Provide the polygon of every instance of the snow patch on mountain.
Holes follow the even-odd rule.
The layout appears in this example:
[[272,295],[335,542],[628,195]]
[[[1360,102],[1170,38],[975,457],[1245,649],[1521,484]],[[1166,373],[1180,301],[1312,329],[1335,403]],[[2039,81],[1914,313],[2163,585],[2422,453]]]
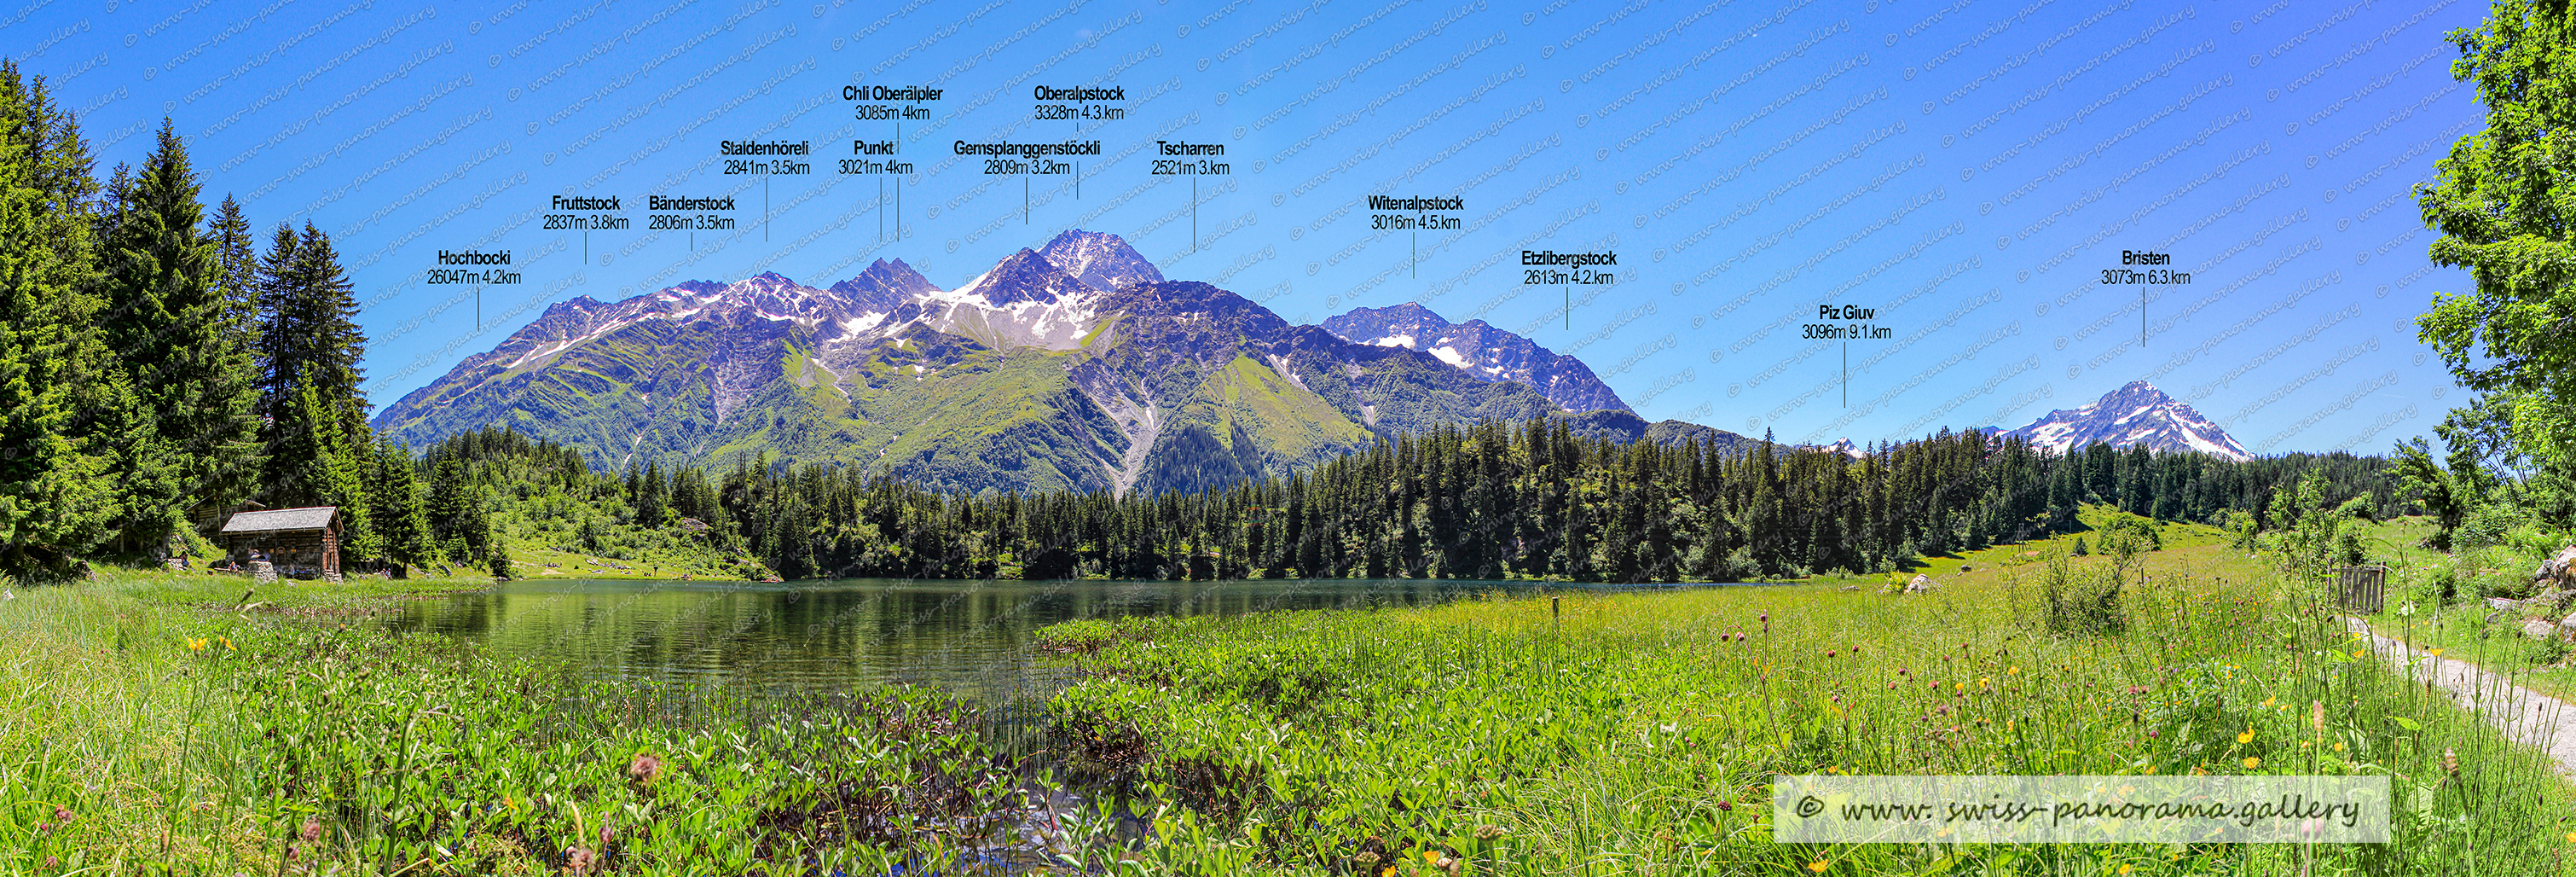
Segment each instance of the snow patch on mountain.
[[2098,442],[2122,449],[2143,446],[2159,452],[2194,451],[2232,460],[2250,460],[2253,456],[2221,428],[2188,405],[2165,394],[2146,381],[2135,381],[2074,410],[2057,410],[2007,434],[2020,436],[2035,446],[2068,454]]
[[1551,352],[1524,337],[1477,320],[1454,324],[1418,304],[1409,302],[1385,308],[1360,308],[1325,320],[1321,327],[1344,340],[1386,347],[1401,347],[1425,352],[1485,382],[1517,382],[1531,386],[1568,413],[1607,409],[1630,411],[1627,405],[1579,359]]

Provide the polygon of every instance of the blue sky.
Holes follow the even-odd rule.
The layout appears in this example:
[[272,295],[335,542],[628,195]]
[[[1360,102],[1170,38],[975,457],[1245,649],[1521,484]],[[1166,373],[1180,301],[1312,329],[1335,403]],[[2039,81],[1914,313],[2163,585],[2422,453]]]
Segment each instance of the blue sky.
[[[1797,441],[1901,439],[1946,426],[2018,425],[2142,378],[2191,403],[2254,451],[2384,450],[2468,399],[2414,337],[2412,317],[2467,276],[2432,266],[2412,189],[2483,117],[2441,37],[2486,13],[2477,3],[2163,4],[2063,0],[1498,2],[1124,3],[1075,0],[418,4],[332,0],[142,4],[113,0],[34,0],[0,10],[0,48],[80,114],[102,166],[139,160],[165,114],[187,138],[211,202],[234,193],[257,225],[309,221],[332,234],[359,290],[370,398],[388,404],[571,296],[614,300],[689,279],[730,280],[769,270],[821,287],[898,256],[946,288],[1069,227],[1120,234],[1173,278],[1212,281],[1306,324],[1352,308],[1418,301],[1456,322],[1477,317],[1583,359],[1640,412]],[[992,174],[954,142],[1057,142],[1099,140],[1077,175]],[[480,288],[428,284],[438,250],[508,249],[524,283]],[[1607,286],[1528,285],[1523,249],[1617,253]],[[1375,230],[1368,194],[1462,198],[1456,230]],[[648,195],[735,198],[730,231],[650,231]],[[726,175],[724,140],[810,142],[808,175]],[[1033,87],[1121,87],[1123,119],[1039,120]],[[628,230],[545,229],[553,196],[620,197]],[[849,85],[940,88],[912,121],[859,118]],[[1223,144],[1226,175],[1153,175],[1155,141]],[[1869,308],[1885,339],[1808,341],[1820,304]],[[852,141],[897,141],[910,175],[841,175]],[[2103,283],[2112,270],[2187,273],[2188,283]],[[2165,265],[2122,265],[2123,250],[2167,254]]]

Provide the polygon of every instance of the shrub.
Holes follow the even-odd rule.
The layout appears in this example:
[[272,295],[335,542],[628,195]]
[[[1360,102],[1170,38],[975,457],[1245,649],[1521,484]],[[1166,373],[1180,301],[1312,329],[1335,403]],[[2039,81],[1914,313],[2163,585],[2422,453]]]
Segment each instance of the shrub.
[[2116,570],[2102,570],[2089,574],[2076,568],[2067,557],[2052,557],[2042,577],[2042,588],[2047,605],[2047,626],[2050,631],[2062,635],[2116,635],[2126,630],[2126,618],[2121,606],[2122,578]]

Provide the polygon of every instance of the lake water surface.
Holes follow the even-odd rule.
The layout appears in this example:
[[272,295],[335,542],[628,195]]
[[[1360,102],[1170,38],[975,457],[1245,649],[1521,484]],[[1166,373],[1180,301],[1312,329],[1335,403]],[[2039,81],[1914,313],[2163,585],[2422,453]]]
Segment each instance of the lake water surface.
[[387,621],[395,629],[435,632],[482,645],[498,655],[564,659],[600,678],[752,685],[801,690],[838,690],[869,683],[915,682],[983,696],[1045,689],[1061,678],[1031,646],[1034,630],[1070,620],[1139,615],[1231,615],[1274,610],[1424,606],[1480,594],[1511,594],[1577,587],[1561,583],[1421,580],[1268,580],[1201,582],[1069,581],[1044,582],[852,579],[762,584],[669,581],[533,580],[408,604]]

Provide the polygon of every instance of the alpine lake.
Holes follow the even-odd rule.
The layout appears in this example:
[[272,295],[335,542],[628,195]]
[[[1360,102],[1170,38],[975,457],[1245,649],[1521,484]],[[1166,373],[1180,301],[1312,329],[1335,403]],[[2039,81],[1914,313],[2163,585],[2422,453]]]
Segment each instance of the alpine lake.
[[1274,611],[1418,607],[1471,598],[1599,588],[1558,582],[1397,579],[1294,579],[1214,581],[1057,581],[845,579],[771,583],[552,579],[511,581],[488,589],[408,602],[381,621],[394,631],[442,635],[485,649],[492,657],[561,662],[597,679],[697,686],[746,687],[779,692],[835,692],[891,683],[918,684],[987,703],[1042,696],[1069,681],[1069,671],[1036,645],[1035,631],[1064,622],[1132,616],[1231,616]]

